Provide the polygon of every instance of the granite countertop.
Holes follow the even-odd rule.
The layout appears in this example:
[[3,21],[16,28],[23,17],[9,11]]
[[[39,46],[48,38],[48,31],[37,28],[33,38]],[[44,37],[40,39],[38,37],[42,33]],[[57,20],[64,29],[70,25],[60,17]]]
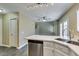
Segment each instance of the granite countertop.
[[79,46],[72,44],[71,44],[64,42],[56,40],[54,39],[58,38],[62,38],[59,36],[52,36],[40,35],[31,35],[33,36],[26,37],[24,38],[28,40],[32,40],[45,41],[51,41],[59,43],[64,45],[67,46],[72,50],[78,55],[79,55]]

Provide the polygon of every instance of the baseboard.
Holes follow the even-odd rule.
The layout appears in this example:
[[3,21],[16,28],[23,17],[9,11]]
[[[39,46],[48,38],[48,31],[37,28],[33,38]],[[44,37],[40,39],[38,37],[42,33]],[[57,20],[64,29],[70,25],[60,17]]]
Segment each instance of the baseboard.
[[10,47],[9,45],[3,45],[5,44],[1,45],[1,46]]
[[16,48],[19,49],[20,49],[26,45],[28,44],[26,43],[24,44],[19,47]]

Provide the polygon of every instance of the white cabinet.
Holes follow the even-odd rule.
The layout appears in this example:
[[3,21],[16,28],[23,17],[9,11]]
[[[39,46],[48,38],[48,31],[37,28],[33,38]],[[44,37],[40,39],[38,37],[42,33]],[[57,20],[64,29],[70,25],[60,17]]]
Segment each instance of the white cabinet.
[[60,50],[56,49],[54,51],[54,56],[67,56],[67,54],[66,54]]
[[75,52],[70,49],[69,54],[69,56],[78,56]]
[[44,42],[43,45],[43,55],[46,56],[77,56],[77,54],[73,52],[70,48],[64,45],[54,42]]
[[54,48],[54,42],[43,42],[43,46],[45,47]]
[[43,42],[43,56],[53,56],[54,54],[54,43],[52,42]]
[[44,51],[43,56],[53,56],[54,54],[54,50],[53,49],[48,47],[44,47],[43,51],[43,53]]
[[[69,48],[66,46],[58,43],[55,43],[54,47],[55,46],[54,53],[55,53],[55,55],[59,56],[58,55],[60,55],[60,56],[68,56],[69,55]],[[57,54],[59,54],[57,55]]]

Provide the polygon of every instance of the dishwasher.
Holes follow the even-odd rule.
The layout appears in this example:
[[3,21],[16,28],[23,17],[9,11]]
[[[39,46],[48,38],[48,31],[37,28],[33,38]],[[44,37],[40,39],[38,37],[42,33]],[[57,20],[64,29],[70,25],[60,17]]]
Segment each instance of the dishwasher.
[[28,50],[29,54],[28,52],[29,56],[43,56],[43,41],[32,40],[28,40]]

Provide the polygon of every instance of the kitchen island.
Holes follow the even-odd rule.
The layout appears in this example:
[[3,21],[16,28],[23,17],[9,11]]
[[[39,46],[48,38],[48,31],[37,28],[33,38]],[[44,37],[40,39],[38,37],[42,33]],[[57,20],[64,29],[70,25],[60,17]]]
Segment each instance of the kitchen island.
[[[39,50],[43,50],[41,52],[43,53],[40,55],[38,54],[37,56],[41,56],[41,55],[44,56],[78,56],[79,54],[79,46],[72,44],[71,44],[64,42],[56,40],[54,39],[61,38],[60,36],[53,36],[39,35],[31,35],[33,36],[26,37],[24,38],[28,40],[28,45],[27,43],[28,47],[27,49],[28,51],[28,56],[29,54],[29,50],[30,52],[29,48],[30,46],[29,45],[29,41],[32,42],[36,42],[41,43],[40,47],[41,49]],[[33,53],[36,53],[36,51],[33,51]],[[39,51],[37,52],[39,53]],[[41,47],[42,47],[43,48],[41,48]],[[32,48],[31,47],[31,49],[32,49]],[[34,56],[35,56],[35,55],[34,54]]]

